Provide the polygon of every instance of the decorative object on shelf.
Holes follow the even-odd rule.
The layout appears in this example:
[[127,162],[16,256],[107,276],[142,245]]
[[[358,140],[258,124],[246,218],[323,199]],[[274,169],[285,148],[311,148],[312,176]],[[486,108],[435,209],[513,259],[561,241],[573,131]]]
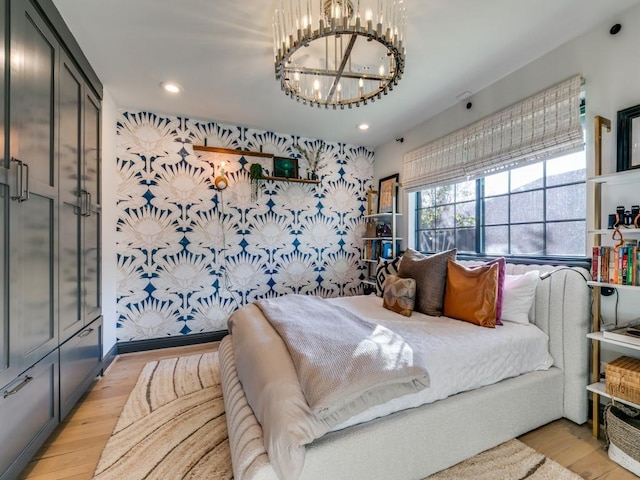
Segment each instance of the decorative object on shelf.
[[369,219],[366,224],[366,230],[365,237],[370,238],[376,237],[377,232],[376,231],[377,224],[375,220]]
[[617,171],[622,171],[634,168],[640,168],[640,104],[617,112]]
[[397,173],[383,178],[379,180],[378,197],[378,205],[377,209],[378,213],[390,213],[394,211],[393,200],[395,197],[395,212],[398,212],[398,197],[395,189],[397,188],[399,181],[399,175]]
[[299,152],[303,158],[307,161],[308,165],[308,173],[307,178],[310,180],[318,180],[317,171],[322,164],[322,160],[321,156],[326,145],[322,144],[315,152],[311,152],[296,144],[292,147]]
[[387,223],[379,223],[376,229],[376,237],[389,237],[392,235],[392,231],[391,226]]
[[367,215],[375,215],[377,212],[378,194],[378,190],[369,189],[367,192]]
[[257,201],[259,195],[259,191],[263,181],[264,177],[263,173],[262,164],[255,163],[251,164],[249,169],[251,184],[251,199],[253,202]]
[[372,103],[388,93],[398,82],[404,70],[405,58],[405,41],[407,17],[403,0],[359,0],[356,5],[350,0],[307,0],[303,2],[292,0],[280,0],[273,16],[275,73],[285,94],[310,106],[340,107]]
[[298,178],[298,162],[296,158],[278,157],[274,156],[273,161],[273,176],[283,178]]

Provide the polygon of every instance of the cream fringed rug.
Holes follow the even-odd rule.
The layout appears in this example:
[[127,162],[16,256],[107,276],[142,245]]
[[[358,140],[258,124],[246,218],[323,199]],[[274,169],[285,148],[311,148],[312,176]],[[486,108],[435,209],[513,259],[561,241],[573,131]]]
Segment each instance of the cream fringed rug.
[[[224,480],[233,478],[220,380],[217,352],[209,353],[148,363],[144,368],[124,407],[117,424],[103,452],[93,480],[176,480],[185,479]],[[580,480],[578,476],[517,440],[512,440],[427,478],[432,480]]]

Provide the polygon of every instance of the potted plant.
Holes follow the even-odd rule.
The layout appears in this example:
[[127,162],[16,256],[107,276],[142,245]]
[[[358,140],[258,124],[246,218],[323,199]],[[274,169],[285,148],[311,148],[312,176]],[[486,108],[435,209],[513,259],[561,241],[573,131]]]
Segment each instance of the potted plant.
[[317,170],[321,165],[321,155],[324,149],[325,144],[322,144],[315,152],[311,152],[303,148],[298,145],[293,145],[293,148],[299,152],[303,158],[305,158],[308,164],[308,179],[313,180],[318,180]]
[[260,187],[264,178],[262,164],[254,163],[250,165],[249,171],[251,183],[251,199],[253,202],[257,201]]

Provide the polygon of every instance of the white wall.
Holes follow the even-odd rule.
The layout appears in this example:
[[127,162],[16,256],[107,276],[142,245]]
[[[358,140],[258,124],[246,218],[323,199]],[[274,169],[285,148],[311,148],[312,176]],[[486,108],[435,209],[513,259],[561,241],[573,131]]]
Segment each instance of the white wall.
[[[594,173],[594,116],[599,115],[612,120],[612,132],[603,134],[603,173],[616,172],[616,111],[640,104],[640,63],[637,56],[640,45],[640,6],[635,6],[619,17],[604,19],[600,26],[571,41],[443,112],[404,134],[404,143],[390,142],[375,150],[375,177],[379,178],[400,171],[400,182],[403,174],[402,165],[404,153],[478,120],[576,74],[580,74],[585,78],[586,106],[586,148],[589,177]],[[640,204],[640,195],[636,189],[603,191],[603,214],[613,212],[616,205]],[[638,294],[620,291],[619,317],[621,321],[640,316],[640,301],[635,300]],[[603,315],[609,320],[614,320],[615,296],[603,298]],[[608,30],[615,23],[622,23],[622,31],[613,37]],[[593,210],[592,189],[590,185],[588,201],[589,219]],[[407,215],[407,194],[402,194],[401,209]],[[468,100],[474,105],[470,110],[465,109]],[[589,237],[587,246],[593,241]],[[406,227],[403,236],[407,236]]]
[[116,208],[115,210],[117,188],[116,155],[116,126],[118,113],[116,104],[108,91],[104,88],[102,108],[102,187],[102,293],[103,331],[103,353],[107,352],[116,344],[116,286],[117,282],[116,273]]

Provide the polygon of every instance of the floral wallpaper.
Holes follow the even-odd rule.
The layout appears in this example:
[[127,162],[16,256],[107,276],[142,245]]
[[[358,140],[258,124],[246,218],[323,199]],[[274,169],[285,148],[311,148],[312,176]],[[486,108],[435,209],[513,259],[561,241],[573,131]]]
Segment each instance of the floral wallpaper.
[[[364,226],[362,216],[366,206],[366,190],[372,187],[373,153],[364,148],[208,122],[136,111],[121,111],[117,127],[117,157],[118,185],[117,200],[118,340],[125,341],[225,330],[227,317],[236,309],[257,299],[292,293],[311,294],[328,297],[361,293],[362,267],[359,263]],[[193,145],[209,145],[299,159],[300,177],[306,177],[308,164],[299,151],[322,152],[318,169],[320,184],[263,181],[256,199],[252,200],[249,166],[260,162],[266,176],[272,172],[272,158],[193,151]],[[212,174],[219,175],[223,167],[229,187],[219,192],[212,184]]]

